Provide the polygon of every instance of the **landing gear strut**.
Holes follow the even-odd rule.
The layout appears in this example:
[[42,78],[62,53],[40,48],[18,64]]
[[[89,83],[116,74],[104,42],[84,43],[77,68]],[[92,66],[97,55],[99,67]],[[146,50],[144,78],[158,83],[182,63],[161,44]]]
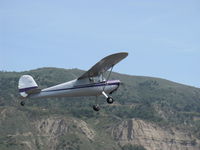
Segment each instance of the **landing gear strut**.
[[114,100],[113,98],[109,96],[103,91],[102,94],[106,97],[107,103],[111,104],[115,101]]
[[95,103],[95,105],[93,105],[93,110],[95,111],[99,111],[100,109],[100,107],[98,103],[98,96],[96,96]]
[[[108,96],[103,90],[102,93],[106,98],[106,100],[108,104],[112,104],[114,101],[114,99],[110,96]],[[99,111],[100,109],[100,107],[98,103],[98,96],[96,96],[95,105],[93,105],[93,110],[95,111]]]

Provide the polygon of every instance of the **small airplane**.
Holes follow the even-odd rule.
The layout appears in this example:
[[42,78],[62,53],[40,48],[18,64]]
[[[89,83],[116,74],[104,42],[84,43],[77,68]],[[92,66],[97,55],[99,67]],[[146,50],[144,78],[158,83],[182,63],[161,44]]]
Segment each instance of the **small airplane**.
[[[81,76],[79,78],[60,84],[48,88],[42,89],[40,89],[35,81],[32,76],[28,75],[24,75],[20,77],[18,85],[19,92],[21,96],[24,100],[22,100],[20,104],[23,106],[25,105],[25,99],[30,98],[32,99],[37,98],[62,97],[69,97],[90,96],[95,96],[96,98],[96,104],[92,106],[95,111],[99,111],[101,109],[100,108],[97,101],[98,100],[98,96],[103,95],[104,95],[107,101],[107,103],[111,104],[115,101],[114,100],[110,95],[111,94],[119,88],[120,82],[119,80],[109,80],[113,67],[120,61],[128,56],[128,53],[124,52],[120,52],[122,53],[116,53],[108,56],[104,58],[97,63],[90,69]],[[104,77],[105,73],[110,69],[107,79]]]

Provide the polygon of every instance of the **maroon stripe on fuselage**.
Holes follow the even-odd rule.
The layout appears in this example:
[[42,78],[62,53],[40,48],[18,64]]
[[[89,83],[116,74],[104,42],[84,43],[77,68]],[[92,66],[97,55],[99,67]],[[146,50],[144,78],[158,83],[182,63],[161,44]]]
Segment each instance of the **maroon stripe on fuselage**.
[[33,86],[35,87],[31,87],[20,89],[19,88],[19,92],[25,92],[32,89],[38,88],[38,86]]
[[42,91],[43,92],[47,92],[60,91],[67,90],[78,89],[83,88],[96,87],[100,86],[115,85],[119,85],[120,83],[120,81],[118,80],[115,82],[110,83],[108,82],[104,82],[92,84],[83,85],[77,86],[75,86],[71,88],[65,88],[52,90]]

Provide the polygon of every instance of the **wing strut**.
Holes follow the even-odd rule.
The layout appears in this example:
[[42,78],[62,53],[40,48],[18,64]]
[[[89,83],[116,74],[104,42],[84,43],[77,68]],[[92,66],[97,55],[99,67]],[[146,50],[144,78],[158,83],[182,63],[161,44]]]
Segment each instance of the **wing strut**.
[[[110,70],[107,78],[105,82],[105,84],[102,91],[102,95],[104,95],[105,96],[108,103],[111,104],[114,102],[114,99],[110,96],[106,94],[104,90],[105,90],[105,88],[108,83],[107,82],[109,79],[113,69],[114,65],[112,65],[111,68],[111,70]],[[93,109],[96,111],[99,111],[100,109],[98,102],[98,96],[96,96],[96,98],[95,103],[97,104],[93,105]],[[102,76],[102,80],[103,78],[103,73],[101,74]]]
[[111,71],[110,69],[109,74],[106,80],[106,83],[104,87],[103,86],[103,91],[104,91],[107,84],[107,82],[109,79],[113,69],[114,65],[111,67]]

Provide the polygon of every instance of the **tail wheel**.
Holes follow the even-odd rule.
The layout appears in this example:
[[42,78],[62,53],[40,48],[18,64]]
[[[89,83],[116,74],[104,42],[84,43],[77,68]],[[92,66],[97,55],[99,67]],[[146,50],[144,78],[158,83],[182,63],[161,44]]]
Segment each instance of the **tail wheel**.
[[93,110],[95,111],[99,111],[100,109],[99,105],[93,105]]
[[20,106],[22,106],[26,105],[25,104],[24,100],[23,102],[22,100],[20,104],[22,105]]
[[115,100],[111,97],[108,97],[107,99],[107,103],[112,104],[114,101]]

